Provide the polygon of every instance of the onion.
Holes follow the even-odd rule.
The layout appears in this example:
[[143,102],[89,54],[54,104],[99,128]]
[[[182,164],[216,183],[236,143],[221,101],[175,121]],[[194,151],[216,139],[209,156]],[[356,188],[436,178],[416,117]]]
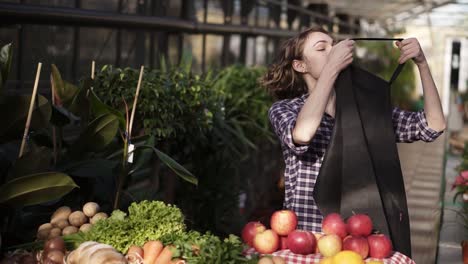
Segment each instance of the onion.
[[64,255],[64,253],[62,251],[54,249],[47,252],[45,256],[45,259],[49,259],[55,263],[63,263]]
[[[64,240],[60,237],[57,237],[50,239],[45,243],[44,247],[44,251],[47,252],[54,250],[58,250],[64,253],[66,249]],[[45,255],[47,255],[46,253]]]

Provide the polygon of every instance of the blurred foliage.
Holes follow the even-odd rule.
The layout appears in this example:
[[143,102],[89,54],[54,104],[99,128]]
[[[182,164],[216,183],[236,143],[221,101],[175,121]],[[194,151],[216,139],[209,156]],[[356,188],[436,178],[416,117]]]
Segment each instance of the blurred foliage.
[[[391,42],[373,41],[357,41],[357,47],[366,49],[364,58],[356,58],[357,63],[370,72],[377,75],[385,80],[389,81],[398,64],[398,59],[400,55],[400,51]],[[393,104],[404,109],[410,109],[412,108],[415,85],[414,63],[408,60],[405,64],[403,69],[392,85],[391,93]]]
[[[238,229],[242,221],[238,208],[238,195],[246,187],[247,178],[254,176],[241,170],[241,163],[249,160],[258,150],[258,146],[263,143],[276,144],[269,126],[267,111],[272,102],[265,90],[260,86],[257,80],[264,72],[265,68],[252,68],[239,65],[230,66],[217,72],[211,71],[203,75],[195,74],[191,69],[191,56],[184,55],[180,64],[169,66],[162,60],[160,69],[150,69],[145,72],[142,83],[139,103],[136,110],[136,126],[141,134],[155,135],[156,145],[161,146],[168,153],[179,160],[198,177],[199,183],[198,187],[187,185],[176,184],[175,202],[184,210],[189,225],[195,229],[212,231],[218,234],[226,234]],[[132,98],[138,79],[138,70],[128,68],[120,69],[107,64],[97,73],[94,91],[104,102],[121,111],[124,109],[123,100],[128,101]],[[164,192],[168,190],[140,191],[135,192],[140,198],[161,198],[165,195],[155,196],[154,191]],[[162,169],[157,181],[163,181],[169,172]],[[141,177],[143,182],[148,177]],[[141,196],[142,192],[148,195]]]

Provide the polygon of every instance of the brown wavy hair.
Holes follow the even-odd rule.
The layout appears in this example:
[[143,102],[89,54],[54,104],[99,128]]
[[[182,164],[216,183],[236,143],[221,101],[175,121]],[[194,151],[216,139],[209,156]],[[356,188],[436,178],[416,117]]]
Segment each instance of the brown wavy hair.
[[295,36],[289,39],[284,42],[275,61],[268,69],[266,74],[260,79],[260,83],[265,87],[272,96],[279,100],[297,97],[307,93],[308,89],[301,73],[297,72],[293,69],[292,63],[295,59],[299,60],[303,59],[303,54],[304,44],[309,34],[316,32],[321,32],[330,35],[327,31],[320,27],[311,27],[301,32]]

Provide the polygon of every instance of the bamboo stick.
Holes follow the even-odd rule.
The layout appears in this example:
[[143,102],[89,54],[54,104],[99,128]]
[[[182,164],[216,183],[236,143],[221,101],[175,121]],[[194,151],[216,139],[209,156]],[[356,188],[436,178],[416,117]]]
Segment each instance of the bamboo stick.
[[32,116],[32,114],[34,107],[34,103],[37,92],[39,77],[40,79],[40,74],[42,65],[43,64],[39,62],[38,64],[35,81],[34,83],[33,92],[31,98],[28,115],[27,118],[25,128],[21,145],[19,155],[20,158],[23,155],[27,137],[28,137],[29,129]]
[[[56,127],[54,124],[52,127],[53,151],[54,165],[56,165],[57,161],[57,140],[56,131]],[[51,85],[52,105],[55,106],[56,106],[55,95],[55,87],[52,75],[50,77]]]
[[92,64],[91,75],[91,79],[94,80],[95,76],[95,62],[93,59]]
[[137,104],[139,93],[141,85],[142,78],[144,70],[144,66],[141,66],[138,83],[137,86],[136,92],[133,104],[133,106],[130,118],[130,123],[128,129],[128,136],[129,140],[131,138],[133,122]]

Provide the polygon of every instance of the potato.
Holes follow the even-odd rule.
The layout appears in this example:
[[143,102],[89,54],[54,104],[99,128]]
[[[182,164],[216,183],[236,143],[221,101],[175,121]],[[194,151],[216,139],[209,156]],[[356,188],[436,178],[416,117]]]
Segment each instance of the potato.
[[48,223],[46,223],[39,226],[36,237],[40,240],[44,240],[48,238],[50,232],[53,227],[52,224]]
[[54,213],[51,218],[51,223],[53,224],[57,221],[61,219],[68,219],[68,218],[71,213],[71,211],[70,207],[66,206],[61,206],[63,207],[59,207]]
[[41,229],[43,230],[39,230],[36,235],[38,240],[44,240],[48,238],[50,233],[51,229]]
[[100,208],[98,204],[94,202],[87,202],[83,207],[83,212],[87,217],[91,218],[99,212]]
[[53,228],[53,225],[50,223],[44,223],[46,224],[41,224],[43,225],[39,226],[38,231],[40,231],[44,229],[49,229],[49,230]]
[[88,232],[90,229],[91,231],[92,225],[93,224],[87,223],[85,224],[83,224],[79,229],[79,231],[84,232]]
[[90,222],[91,224],[95,224],[97,221],[108,218],[108,215],[106,213],[102,212],[98,213],[94,216],[91,218]]
[[79,227],[87,222],[88,218],[85,216],[83,212],[79,211],[72,212],[69,216],[68,220],[70,224],[76,227]]
[[48,234],[48,239],[54,238],[60,236],[62,232],[62,230],[60,228],[56,227],[55,227],[51,229],[49,235]]
[[80,230],[76,227],[74,226],[69,226],[65,227],[62,231],[62,235],[68,235],[73,234],[78,232]]
[[60,219],[54,223],[53,226],[56,227],[57,227],[63,230],[66,227],[70,225],[67,219]]

